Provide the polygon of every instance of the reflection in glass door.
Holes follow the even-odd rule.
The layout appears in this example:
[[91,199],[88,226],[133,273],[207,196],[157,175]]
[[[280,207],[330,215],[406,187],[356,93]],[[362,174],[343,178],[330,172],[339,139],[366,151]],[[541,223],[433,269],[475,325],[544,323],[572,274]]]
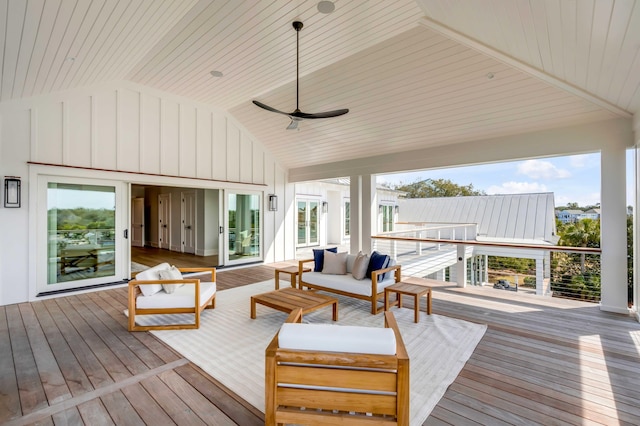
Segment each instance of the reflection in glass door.
[[227,239],[227,246],[226,250],[227,256],[227,264],[233,264],[251,262],[261,259],[261,245],[260,195],[254,194],[245,194],[229,193],[227,199],[227,215],[226,219]]
[[319,201],[307,200],[297,200],[297,247],[315,246],[319,245]]
[[49,180],[46,184],[46,202],[47,208],[46,219],[46,280],[37,284],[42,291],[48,291],[78,287],[97,283],[114,281],[116,274],[117,251],[116,246],[117,225],[116,214],[116,185],[90,185]]

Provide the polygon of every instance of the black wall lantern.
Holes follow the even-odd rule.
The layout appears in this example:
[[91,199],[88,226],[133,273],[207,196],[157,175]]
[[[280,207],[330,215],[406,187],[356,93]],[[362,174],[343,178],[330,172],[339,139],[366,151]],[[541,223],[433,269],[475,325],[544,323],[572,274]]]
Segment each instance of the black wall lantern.
[[277,195],[273,194],[269,194],[268,197],[268,207],[270,211],[277,211]]
[[4,208],[17,208],[21,207],[21,181],[19,177],[11,176],[5,176],[4,183]]
[[323,213],[327,213],[328,211],[328,203],[327,201],[323,201],[322,204],[322,211]]

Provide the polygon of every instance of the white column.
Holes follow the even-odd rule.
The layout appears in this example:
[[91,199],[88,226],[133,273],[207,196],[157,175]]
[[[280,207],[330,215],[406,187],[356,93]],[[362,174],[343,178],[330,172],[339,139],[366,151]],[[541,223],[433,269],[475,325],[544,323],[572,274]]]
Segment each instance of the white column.
[[362,194],[361,176],[350,176],[350,253],[355,254],[362,250],[361,231]]
[[467,263],[465,257],[466,246],[462,244],[457,244],[457,260],[455,269],[456,271],[456,281],[458,287],[465,287],[466,285],[467,267]]
[[601,261],[601,310],[619,313],[628,313],[627,281],[626,214],[626,146],[618,141],[611,141],[610,145],[604,143],[601,152],[601,246],[602,250]]
[[640,113],[635,113],[633,117],[633,126],[635,146],[635,184],[635,207],[633,213],[634,232],[633,239],[633,265],[634,275],[633,279],[634,285],[634,297],[633,297],[636,319],[640,322],[640,222],[640,216],[637,211],[640,207],[640,173],[638,173],[638,167],[640,167]]
[[362,251],[371,253],[373,240],[372,242],[371,236],[377,234],[377,219],[378,211],[376,189],[376,178],[372,175],[361,175],[362,189],[362,209],[361,214],[362,222],[361,231]]

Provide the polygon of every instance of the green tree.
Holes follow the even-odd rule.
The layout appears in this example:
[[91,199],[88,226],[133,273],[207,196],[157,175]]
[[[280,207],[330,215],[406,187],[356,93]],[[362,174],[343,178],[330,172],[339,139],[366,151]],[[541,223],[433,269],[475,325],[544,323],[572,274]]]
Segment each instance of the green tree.
[[[600,221],[591,219],[582,219],[566,227],[560,237],[559,245],[574,247],[600,247]],[[585,255],[583,252],[580,256],[581,273],[584,274],[585,270]]]
[[393,189],[407,193],[406,198],[422,198],[445,197],[472,196],[475,195],[486,195],[484,191],[476,190],[472,184],[464,185],[457,184],[448,179],[427,179],[420,180],[410,184],[403,184],[402,182]]

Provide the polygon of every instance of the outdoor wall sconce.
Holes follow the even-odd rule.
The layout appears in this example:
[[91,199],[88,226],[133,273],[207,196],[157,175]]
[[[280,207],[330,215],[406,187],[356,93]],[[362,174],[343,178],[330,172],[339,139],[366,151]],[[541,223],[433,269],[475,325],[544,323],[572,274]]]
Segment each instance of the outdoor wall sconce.
[[268,197],[268,205],[269,211],[277,211],[277,195],[273,194],[269,194]]
[[5,176],[4,185],[4,208],[17,208],[21,207],[21,181],[19,177],[11,176]]
[[383,209],[384,207],[381,203],[379,206],[379,213],[381,214],[383,213]]
[[399,212],[399,205],[396,205],[395,208],[395,213],[398,214]]
[[328,203],[327,201],[323,201],[322,204],[322,211],[323,213],[327,213],[328,211]]

